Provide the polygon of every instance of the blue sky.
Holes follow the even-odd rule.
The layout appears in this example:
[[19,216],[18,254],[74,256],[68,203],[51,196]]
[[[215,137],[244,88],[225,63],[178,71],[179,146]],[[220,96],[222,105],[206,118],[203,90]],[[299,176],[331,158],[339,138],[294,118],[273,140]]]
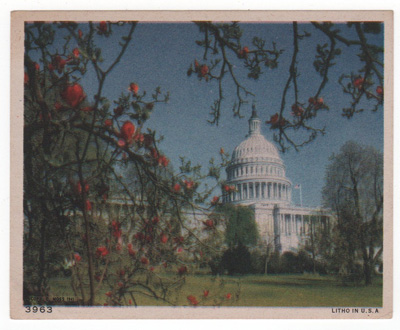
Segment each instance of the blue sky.
[[[157,134],[165,136],[161,148],[168,156],[175,168],[179,163],[179,156],[183,156],[206,168],[210,157],[217,157],[221,146],[229,153],[244,139],[248,129],[247,121],[251,113],[251,104],[255,100],[259,117],[265,122],[273,114],[279,111],[283,88],[288,76],[288,70],[292,53],[292,32],[291,23],[253,24],[242,24],[244,33],[242,43],[251,49],[251,40],[253,36],[262,37],[268,46],[274,41],[279,49],[285,49],[280,58],[278,68],[273,70],[267,69],[258,81],[249,80],[237,59],[232,57],[239,77],[243,85],[256,95],[248,98],[249,104],[242,109],[243,119],[234,118],[231,111],[235,98],[235,88],[228,78],[224,83],[224,93],[225,97],[219,127],[208,123],[210,107],[216,97],[218,87],[214,81],[207,83],[194,77],[187,77],[186,72],[195,58],[202,62],[203,49],[194,42],[202,37],[193,23],[139,23],[134,33],[132,42],[118,66],[113,70],[105,84],[105,95],[114,100],[126,89],[131,81],[138,83],[141,91],[146,90],[149,94],[158,86],[171,93],[169,103],[156,106],[151,117],[146,126],[156,130]],[[324,184],[325,167],[331,154],[338,151],[346,141],[353,140],[383,150],[383,109],[375,113],[368,111],[356,115],[349,120],[341,116],[341,109],[349,104],[349,98],[343,94],[337,80],[342,73],[357,73],[361,66],[357,55],[358,49],[347,49],[343,45],[341,54],[329,74],[329,82],[321,95],[330,108],[329,112],[321,112],[313,123],[318,127],[326,127],[326,136],[321,136],[298,152],[291,150],[282,155],[287,168],[287,175],[293,184],[302,184],[303,205],[320,206],[321,190]],[[302,102],[306,102],[310,96],[314,95],[321,80],[313,67],[316,44],[327,42],[326,38],[309,24],[299,24],[299,32],[306,30],[312,33],[311,37],[300,41],[300,50],[298,61],[300,76],[298,82]],[[99,44],[103,49],[103,56],[107,61],[115,57],[119,34],[115,33],[111,38],[98,37]],[[82,84],[89,95],[96,77],[88,74]],[[273,133],[265,123],[261,128],[265,137],[272,142]],[[375,44],[382,44],[383,35],[368,35]],[[299,190],[293,190],[293,202],[299,204]],[[342,31],[351,38],[346,26],[341,24]],[[293,102],[289,93],[287,103],[288,108]],[[83,23],[81,27],[84,32],[85,28]]]

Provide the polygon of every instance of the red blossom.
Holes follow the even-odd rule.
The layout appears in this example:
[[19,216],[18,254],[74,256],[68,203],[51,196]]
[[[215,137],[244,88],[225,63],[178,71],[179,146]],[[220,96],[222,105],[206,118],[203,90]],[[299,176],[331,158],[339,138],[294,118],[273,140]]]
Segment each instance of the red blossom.
[[75,48],[72,52],[75,58],[78,58],[80,54],[79,49],[77,48]]
[[195,70],[197,71],[199,67],[200,66],[198,61],[196,60],[198,59],[195,59],[194,64]]
[[106,119],[104,123],[104,126],[107,127],[107,128],[112,126],[113,125],[113,121],[110,119]]
[[108,292],[105,293],[105,294],[107,297],[111,297],[112,296],[112,292],[110,291]]
[[297,117],[301,117],[304,112],[304,109],[298,105],[297,104],[293,104],[295,105],[292,105],[292,115]]
[[177,253],[179,253],[183,252],[183,249],[184,248],[180,247],[177,249]]
[[199,302],[197,300],[195,296],[191,295],[190,294],[187,298],[189,301],[191,305],[196,306],[197,306]]
[[138,134],[135,134],[133,138],[134,140],[135,141],[140,144],[144,142],[144,135],[140,133],[136,133]]
[[74,256],[74,258],[76,262],[80,262],[82,258],[81,257],[79,254],[80,253],[75,253]]
[[189,190],[193,189],[194,183],[193,181],[189,180],[184,180],[184,183],[187,190]]
[[180,184],[176,183],[173,187],[173,191],[176,193],[179,193],[181,188]]
[[205,220],[207,221],[203,221],[203,225],[204,224],[206,228],[204,229],[212,229],[214,228],[214,224],[213,220],[209,219]]
[[353,82],[354,87],[359,90],[361,90],[363,88],[364,82],[364,78],[360,77],[356,78]]
[[382,86],[377,86],[376,91],[376,92],[378,95],[382,95],[383,94],[383,90]]
[[99,24],[98,28],[97,26],[98,32],[100,34],[102,34],[107,32],[107,25],[106,21],[101,21]]
[[127,246],[128,248],[128,252],[130,256],[134,257],[136,255],[136,251],[134,249],[133,251],[133,246],[130,242]]
[[203,293],[204,297],[207,297],[209,294],[209,290],[204,290]]
[[131,84],[130,82],[130,85],[128,89],[130,91],[135,95],[137,95],[137,94],[139,90],[139,88],[138,84],[132,82]]
[[101,246],[96,249],[96,253],[97,257],[104,257],[108,255],[109,253],[108,249],[104,246]]
[[54,57],[52,61],[52,68],[51,70],[49,65],[49,68],[51,71],[55,69],[57,69],[60,74],[62,72],[64,68],[67,63],[67,60],[64,59],[59,55],[54,56]]
[[39,71],[40,69],[40,65],[36,62],[35,61],[34,66],[36,71]]
[[240,50],[238,54],[239,58],[247,58],[247,56],[249,52],[249,50],[247,46],[244,47]]
[[225,153],[224,148],[221,147],[220,150],[220,154],[223,155]]
[[209,73],[209,69],[207,65],[203,64],[201,67],[200,71],[200,75],[203,77],[204,77]]
[[168,236],[164,234],[162,234],[160,238],[161,243],[165,244],[165,242],[166,244],[168,240]]
[[225,298],[226,296],[226,300],[227,298],[228,300],[232,298],[232,294],[231,293],[227,293],[229,294],[226,294]]
[[169,159],[163,155],[164,156],[160,156],[158,159],[158,163],[160,166],[167,167],[169,163]]
[[119,288],[121,288],[125,285],[121,282],[118,282],[117,284]]
[[88,200],[86,200],[85,207],[86,211],[91,211],[92,209],[92,203]]
[[128,305],[132,305],[132,299],[129,299],[128,303],[130,304]]
[[116,223],[115,227],[114,225],[112,226],[113,232],[114,233],[112,233],[114,237],[119,238],[122,236],[121,224],[119,222],[115,221],[113,221],[114,224],[114,222]]
[[48,68],[50,71],[54,71],[55,68],[53,64],[51,63],[48,64]]
[[219,200],[219,197],[218,196],[214,196],[211,202],[212,205],[214,205],[218,204]]
[[29,77],[27,73],[25,71],[24,74],[24,83],[26,86],[29,82]]
[[126,146],[126,141],[123,139],[119,139],[117,143],[120,148],[121,146],[121,148]]
[[150,154],[152,158],[157,159],[158,159],[159,155],[156,149],[155,148],[151,148],[150,150]]
[[82,33],[81,29],[78,30],[78,35],[79,39],[81,39],[83,35],[83,31]]
[[114,231],[113,232],[113,236],[117,238],[120,238],[122,235],[122,230],[116,230]]
[[152,272],[156,269],[154,268],[156,267],[152,266],[148,269]]
[[135,132],[135,127],[133,123],[129,121],[125,121],[122,127],[121,128],[121,137],[125,139],[127,142],[132,141],[133,136]]
[[228,193],[235,191],[236,189],[234,185],[225,185],[224,184],[223,189]]
[[[78,181],[75,187],[75,190],[76,194],[81,194],[82,192],[82,186],[80,181]],[[84,192],[87,193],[89,192],[90,187],[88,183],[87,183],[85,179],[84,182]]]
[[279,116],[277,112],[276,114],[272,115],[269,121],[265,122],[272,125],[273,125],[277,124],[279,121]]
[[178,274],[181,275],[185,275],[183,274],[187,273],[187,268],[186,266],[182,266],[178,268]]
[[141,260],[140,260],[143,265],[148,265],[149,264],[149,260],[145,257],[142,257]]
[[159,223],[160,219],[158,216],[155,216],[154,218],[153,216],[152,223],[155,224]]
[[82,86],[77,83],[74,84],[66,87],[62,93],[61,92],[61,96],[66,103],[70,106],[74,108],[78,106],[85,98],[86,96],[83,90]]

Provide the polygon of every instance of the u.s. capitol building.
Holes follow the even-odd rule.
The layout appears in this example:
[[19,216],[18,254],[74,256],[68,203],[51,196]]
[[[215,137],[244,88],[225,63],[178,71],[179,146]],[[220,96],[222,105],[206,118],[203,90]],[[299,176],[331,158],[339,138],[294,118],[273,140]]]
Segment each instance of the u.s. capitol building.
[[310,231],[315,232],[320,229],[329,230],[329,214],[324,210],[296,206],[292,204],[292,183],[286,176],[286,168],[279,154],[278,149],[261,134],[261,122],[254,108],[249,123],[249,133],[246,139],[233,150],[231,162],[227,168],[227,180],[226,184],[236,188],[228,193],[224,192],[223,202],[238,205],[245,205],[253,208],[260,236],[264,243],[273,244],[275,250],[281,252],[298,250],[310,236]]

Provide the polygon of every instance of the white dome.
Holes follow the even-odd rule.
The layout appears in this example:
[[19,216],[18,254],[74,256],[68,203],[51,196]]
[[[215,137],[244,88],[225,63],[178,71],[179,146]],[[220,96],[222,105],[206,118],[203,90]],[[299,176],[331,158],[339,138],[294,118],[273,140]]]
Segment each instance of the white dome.
[[250,135],[247,139],[240,143],[234,150],[232,156],[232,163],[238,163],[256,161],[270,161],[274,162],[282,163],[278,150],[273,144],[265,139],[263,135],[259,134],[253,134],[255,135]]

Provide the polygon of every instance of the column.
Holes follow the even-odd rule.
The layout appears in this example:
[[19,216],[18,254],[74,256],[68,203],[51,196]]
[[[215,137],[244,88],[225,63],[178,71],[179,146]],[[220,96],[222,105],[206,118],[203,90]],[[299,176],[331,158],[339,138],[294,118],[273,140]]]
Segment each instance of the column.
[[258,183],[258,198],[261,199],[261,184],[263,183],[259,182]]

